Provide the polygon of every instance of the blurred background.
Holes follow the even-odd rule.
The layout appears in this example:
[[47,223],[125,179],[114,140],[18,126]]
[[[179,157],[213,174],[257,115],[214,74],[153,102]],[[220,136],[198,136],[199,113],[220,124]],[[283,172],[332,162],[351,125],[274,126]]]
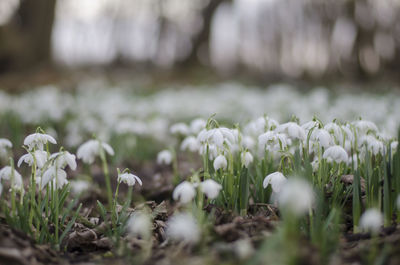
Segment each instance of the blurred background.
[[400,0],[0,0],[0,74],[18,73],[40,69],[54,69],[75,70],[92,68],[141,70],[147,73],[154,71],[184,72],[188,69],[195,69],[228,79],[246,75],[268,81],[293,79],[298,80],[325,80],[331,78],[347,78],[359,80],[367,80],[378,77],[397,81],[400,63]]

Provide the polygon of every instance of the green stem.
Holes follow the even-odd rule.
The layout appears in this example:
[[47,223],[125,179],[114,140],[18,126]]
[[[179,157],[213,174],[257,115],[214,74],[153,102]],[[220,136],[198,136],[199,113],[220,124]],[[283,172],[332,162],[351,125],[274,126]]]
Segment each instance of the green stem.
[[108,202],[109,209],[111,209],[113,204],[113,200],[112,195],[111,185],[109,173],[108,166],[105,154],[103,149],[102,148],[100,152],[100,156],[102,163],[103,169],[105,177],[105,181],[106,185]]

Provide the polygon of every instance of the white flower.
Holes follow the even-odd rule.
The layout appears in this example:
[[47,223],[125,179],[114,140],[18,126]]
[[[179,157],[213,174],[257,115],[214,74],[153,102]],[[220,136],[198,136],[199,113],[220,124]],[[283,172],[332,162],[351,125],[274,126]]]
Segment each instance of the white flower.
[[280,193],[278,193],[278,198],[279,206],[292,213],[298,216],[308,212],[312,205],[314,201],[314,194],[312,188],[309,183],[305,181],[298,178],[290,178],[283,186]]
[[189,128],[186,124],[182,123],[176,123],[170,127],[170,130],[171,134],[176,135],[188,135],[189,133]]
[[373,122],[364,120],[360,120],[353,123],[358,131],[362,134],[365,134],[369,132],[370,131],[374,132],[378,132],[378,128],[377,127]]
[[13,180],[11,184],[12,185],[14,186],[12,187],[19,190],[23,188],[23,184],[22,177],[15,169],[13,171],[11,166],[4,166],[0,171],[0,181],[3,179],[8,180],[12,180],[13,177]]
[[173,198],[174,200],[178,200],[182,203],[184,204],[188,203],[192,201],[196,194],[195,188],[194,188],[192,184],[186,181],[185,181],[176,186],[176,187],[173,192]]
[[5,157],[7,154],[7,150],[8,148],[12,148],[12,144],[9,140],[4,138],[0,138],[0,156]]
[[43,188],[51,181],[53,181],[53,185],[58,189],[62,188],[64,185],[68,183],[67,178],[67,173],[62,169],[54,165],[50,167],[44,172],[40,182],[40,187]]
[[281,172],[275,172],[266,176],[263,182],[263,187],[266,188],[267,188],[270,183],[273,191],[273,192],[278,193],[280,192],[284,184],[286,183],[287,179]]
[[133,236],[139,236],[144,239],[149,239],[151,235],[151,231],[152,227],[151,217],[147,214],[143,212],[139,211],[138,212],[134,212],[130,217],[127,224],[127,229],[129,234]]
[[364,230],[369,231],[376,233],[378,232],[380,228],[383,224],[383,218],[382,214],[379,210],[375,209],[367,209],[363,214],[360,219],[360,228]]
[[20,157],[20,158],[18,161],[17,166],[20,167],[22,163],[23,162],[27,163],[30,167],[31,166],[33,165],[35,160],[36,160],[36,164],[38,168],[42,168],[45,164],[47,161],[47,151],[37,150],[33,152],[33,156],[32,153],[28,153]]
[[333,162],[340,163],[342,162],[347,163],[349,161],[347,153],[341,146],[335,145],[336,146],[332,146],[325,150],[324,155],[323,153],[323,158],[328,160],[330,162],[335,161]]
[[200,145],[196,137],[192,136],[188,136],[183,140],[181,145],[180,148],[182,151],[186,151],[195,152],[199,150]]
[[270,151],[278,151],[283,149],[286,148],[289,143],[287,138],[285,134],[279,133],[277,133],[273,131],[268,131],[258,137],[259,146],[263,149],[265,148]]
[[221,169],[225,170],[227,167],[227,160],[224,155],[220,155],[216,157],[213,163],[213,165],[216,172],[218,170]]
[[87,182],[89,181],[81,180],[75,180],[70,182],[71,191],[74,195],[78,195],[84,192],[90,188],[91,183]]
[[215,144],[218,148],[223,148],[223,143],[226,142],[232,144],[235,142],[235,136],[233,132],[233,130],[226,128],[216,128],[209,130],[203,129],[198,135],[198,140],[202,143],[208,143]]
[[222,186],[218,183],[215,181],[211,179],[208,179],[200,183],[201,190],[209,199],[213,199],[217,198],[219,193],[222,188]]
[[373,155],[376,155],[380,153],[383,154],[385,149],[385,147],[383,143],[375,138],[374,136],[370,135],[365,135],[361,137],[359,141],[359,145],[360,149],[365,147],[366,146],[368,150],[372,152]]
[[142,182],[140,178],[137,176],[133,174],[129,173],[123,173],[118,175],[118,180],[121,184],[121,182],[125,183],[129,186],[134,186],[137,181],[142,187]]
[[164,151],[159,152],[157,156],[157,163],[160,164],[170,165],[171,164],[173,159],[173,155],[171,151],[167,150],[162,150]]
[[195,134],[199,133],[201,130],[205,128],[207,122],[204,120],[199,118],[191,121],[190,126],[190,131]]
[[167,225],[166,232],[168,237],[175,241],[181,241],[187,244],[194,244],[198,242],[200,238],[200,230],[196,221],[191,214],[184,213],[180,213],[173,216],[168,220]]
[[35,148],[35,147],[40,150],[43,150],[43,146],[48,142],[53,143],[51,144],[56,144],[56,140],[51,136],[47,134],[38,133],[34,133],[27,136],[24,140],[24,145],[27,146],[28,146],[29,150],[31,150]]
[[252,137],[248,136],[243,136],[242,141],[243,147],[251,150],[255,147],[255,141]]
[[75,155],[72,154],[67,151],[61,151],[63,152],[58,152],[51,155],[50,158],[51,159],[57,158],[57,166],[61,168],[65,168],[67,165],[69,166],[71,170],[75,170],[77,166],[76,159]]
[[315,121],[309,121],[305,123],[300,126],[307,132],[311,130],[313,128],[317,127],[319,123]]
[[211,160],[215,159],[218,155],[218,151],[216,146],[213,144],[204,144],[200,146],[199,150],[199,154],[201,155],[205,155],[208,148],[208,155],[210,160]]
[[77,151],[77,157],[87,164],[90,164],[94,162],[96,155],[97,157],[100,153],[101,149],[105,150],[109,155],[114,155],[114,151],[111,146],[106,143],[102,142],[98,140],[89,140],[80,146]]
[[244,151],[243,153],[242,151],[241,157],[241,161],[243,165],[247,168],[248,168],[248,166],[252,163],[254,159],[252,155],[249,151]]
[[331,122],[329,123],[327,123],[324,127],[324,129],[330,133],[330,134],[334,136],[334,137],[337,141],[341,141],[342,137],[342,132],[341,128],[338,124]]
[[311,136],[311,140],[318,142],[321,147],[325,148],[329,147],[332,143],[332,139],[330,134],[329,133],[329,132],[324,129],[316,129],[312,131]]
[[288,122],[280,125],[277,127],[276,132],[282,133],[286,133],[291,139],[297,139],[301,140],[301,141],[306,139],[306,137],[305,130],[300,126],[296,123],[292,122]]

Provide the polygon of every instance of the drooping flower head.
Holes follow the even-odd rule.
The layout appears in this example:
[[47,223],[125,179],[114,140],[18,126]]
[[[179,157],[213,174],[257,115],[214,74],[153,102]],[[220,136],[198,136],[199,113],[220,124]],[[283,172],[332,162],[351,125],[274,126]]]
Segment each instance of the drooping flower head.
[[0,157],[5,157],[7,154],[8,149],[12,148],[12,144],[9,140],[4,138],[0,138]]
[[91,164],[95,161],[95,157],[99,155],[101,150],[103,150],[110,155],[114,155],[114,151],[112,147],[106,143],[101,141],[92,139],[86,142],[79,147],[77,151],[77,157],[83,161],[84,163]]
[[314,193],[312,188],[310,184],[302,179],[296,178],[290,178],[282,187],[281,191],[278,195],[278,202],[280,207],[293,214],[299,216],[303,214],[308,212],[312,205],[314,201]]
[[127,226],[127,228],[129,235],[135,236],[139,236],[144,239],[147,239],[151,237],[152,221],[150,215],[142,211],[135,211],[131,216],[128,221]]
[[174,200],[178,200],[182,203],[184,204],[188,203],[192,201],[196,194],[196,193],[195,189],[193,185],[187,181],[185,181],[176,186],[176,187],[173,192],[173,198]]
[[195,152],[199,150],[200,146],[200,145],[196,137],[192,136],[188,136],[183,140],[181,145],[180,148],[182,151],[186,151]]
[[69,166],[71,170],[75,170],[77,166],[76,159],[75,155],[72,154],[67,151],[60,151],[62,152],[53,153],[50,157],[50,159],[54,159],[58,160],[54,163],[59,167],[64,169],[67,165]]
[[242,151],[241,157],[241,161],[243,165],[247,168],[248,168],[248,166],[252,163],[254,159],[252,154],[248,151],[244,151],[243,153]]
[[194,244],[198,242],[200,238],[200,230],[198,225],[196,221],[193,216],[187,213],[180,213],[171,217],[167,222],[167,227],[166,232],[168,237],[172,240],[178,242],[183,242],[187,244]]
[[271,184],[272,190],[273,192],[278,193],[282,190],[283,185],[286,183],[287,179],[281,172],[275,172],[266,176],[263,182],[263,187],[266,188]]
[[137,176],[133,174],[129,173],[123,173],[118,175],[118,180],[120,183],[122,182],[128,185],[129,186],[133,186],[137,183],[136,182],[141,186],[142,186],[142,182],[140,178]]
[[220,169],[221,169],[225,170],[227,167],[227,160],[224,155],[220,155],[216,157],[213,163],[214,168],[216,171]]
[[37,149],[39,150],[43,150],[45,144],[46,144],[49,142],[53,144],[54,144],[58,143],[56,141],[51,135],[39,133],[35,133],[27,136],[24,140],[24,145],[28,147],[29,150]]
[[[11,166],[4,166],[0,171],[0,183],[2,179],[11,181],[11,184],[14,189],[20,190],[23,188],[23,184],[22,177],[15,169],[13,170]],[[1,182],[0,184],[1,186]]]
[[383,225],[383,218],[382,214],[379,210],[375,209],[367,209],[363,214],[360,219],[360,225],[361,229],[372,232],[377,233],[382,225]]
[[171,164],[173,159],[173,155],[171,151],[169,150],[164,150],[160,152],[159,152],[157,156],[157,163],[160,164],[170,165]]
[[215,181],[211,179],[208,179],[200,183],[201,191],[210,199],[214,199],[218,197],[219,193],[222,188],[221,184],[220,184]]
[[324,151],[323,158],[328,160],[328,162],[332,162],[333,161],[337,163],[342,163],[340,162],[348,163],[349,160],[347,152],[340,146],[336,145],[330,147]]
[[20,157],[20,158],[17,163],[17,166],[20,167],[22,163],[23,162],[24,162],[30,166],[32,166],[36,161],[36,166],[39,168],[43,168],[43,167],[47,161],[47,152],[42,150],[36,150],[31,153],[28,153]]
[[52,165],[44,172],[42,177],[39,181],[39,187],[43,188],[47,185],[53,181],[53,186],[57,189],[61,189],[64,185],[68,184],[67,175],[67,173],[61,168],[55,165]]
[[280,133],[284,133],[288,135],[288,137],[294,140],[295,139],[302,141],[306,139],[306,134],[304,129],[296,123],[292,122],[288,122],[280,125],[276,128],[276,132]]

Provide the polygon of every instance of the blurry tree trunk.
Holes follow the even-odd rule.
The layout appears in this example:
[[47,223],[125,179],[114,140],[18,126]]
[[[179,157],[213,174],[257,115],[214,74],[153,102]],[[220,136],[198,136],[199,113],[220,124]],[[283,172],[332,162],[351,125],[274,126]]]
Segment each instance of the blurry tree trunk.
[[[202,18],[203,22],[203,26],[201,30],[196,34],[192,40],[192,49],[188,56],[182,61],[182,65],[189,65],[196,64],[200,63],[198,55],[203,54],[209,55],[209,44],[211,29],[211,25],[213,16],[215,12],[221,3],[232,0],[210,0],[208,4],[204,7],[201,13]],[[201,50],[204,49],[204,51]]]
[[47,63],[51,61],[51,36],[55,13],[56,0],[21,0],[20,5],[13,17],[8,24],[0,27],[0,71],[15,70],[21,70],[28,69],[42,63]]

